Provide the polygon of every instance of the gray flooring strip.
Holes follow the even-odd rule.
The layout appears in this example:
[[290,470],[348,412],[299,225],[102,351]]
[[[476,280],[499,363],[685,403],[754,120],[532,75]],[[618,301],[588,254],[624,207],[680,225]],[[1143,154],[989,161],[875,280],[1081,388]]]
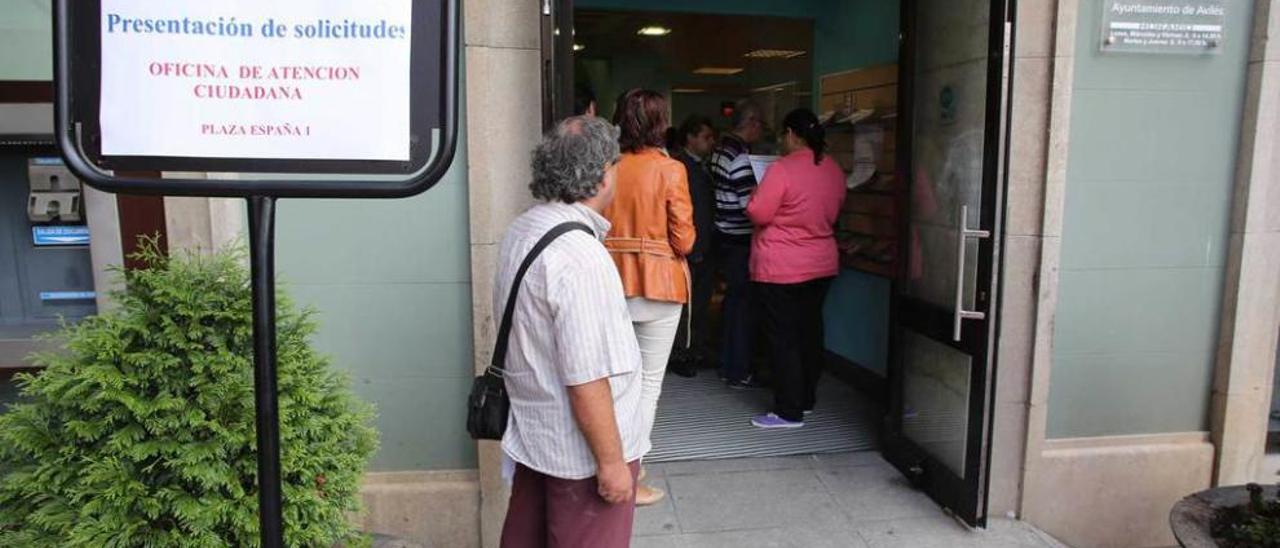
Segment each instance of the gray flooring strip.
[[695,460],[785,456],[875,450],[880,417],[877,407],[857,392],[832,378],[824,378],[820,386],[818,408],[807,419],[804,428],[789,430],[760,430],[750,424],[751,417],[769,410],[773,392],[767,389],[731,390],[717,379],[714,371],[702,370],[698,377],[689,379],[667,374],[660,400],[653,435],[653,449],[645,460],[653,463]]

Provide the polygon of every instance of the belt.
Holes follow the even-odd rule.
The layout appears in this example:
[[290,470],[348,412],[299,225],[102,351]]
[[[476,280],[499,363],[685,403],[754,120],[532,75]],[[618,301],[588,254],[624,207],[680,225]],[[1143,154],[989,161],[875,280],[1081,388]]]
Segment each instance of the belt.
[[642,254],[674,259],[678,258],[672,249],[669,242],[640,238],[630,238],[610,237],[605,239],[605,246],[610,252],[621,253]]
[[679,262],[685,272],[687,296],[685,305],[686,309],[686,347],[691,347],[692,311],[691,307],[693,299],[692,276],[687,262],[676,255],[669,242],[640,238],[608,237],[603,244],[610,253],[640,254],[671,259]]

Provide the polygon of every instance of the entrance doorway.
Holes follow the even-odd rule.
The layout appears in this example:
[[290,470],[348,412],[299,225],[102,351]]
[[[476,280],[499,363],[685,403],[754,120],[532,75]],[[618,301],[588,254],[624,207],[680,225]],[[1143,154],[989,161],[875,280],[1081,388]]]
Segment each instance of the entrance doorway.
[[[773,441],[756,442],[747,422],[751,412],[740,413],[737,434],[714,430],[715,423],[735,424],[732,409],[768,410],[768,392],[727,393],[712,380],[714,369],[693,380],[669,376],[655,431],[655,455],[660,461],[878,450],[907,480],[968,524],[985,527],[997,302],[1007,127],[1008,52],[1013,16],[1007,0],[904,0],[892,2],[849,0],[809,3],[682,1],[557,0],[544,12],[544,77],[548,122],[571,114],[575,89],[594,89],[601,116],[611,116],[615,96],[634,87],[652,88],[668,96],[675,125],[691,114],[709,115],[724,132],[736,101],[750,99],[762,106],[767,127],[777,129],[784,114],[798,106],[814,109],[827,125],[831,153],[848,173],[850,191],[838,228],[843,269],[826,304],[828,369],[818,413],[833,398],[831,428],[790,440],[771,431]],[[776,154],[776,144],[767,140],[752,147],[755,154]]]

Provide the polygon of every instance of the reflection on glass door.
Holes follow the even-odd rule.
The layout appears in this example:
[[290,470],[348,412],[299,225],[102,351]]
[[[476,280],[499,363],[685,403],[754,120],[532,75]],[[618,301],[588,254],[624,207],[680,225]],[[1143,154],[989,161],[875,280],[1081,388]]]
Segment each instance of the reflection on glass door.
[[1005,0],[909,0],[904,2],[903,103],[911,105],[903,146],[911,186],[907,226],[910,248],[902,278],[895,285],[890,418],[886,436],[886,456],[934,498],[972,525],[985,525],[985,493],[991,371],[992,296],[996,280],[994,265],[998,232],[1005,111],[1005,43],[1012,18]]
[[[982,210],[987,117],[988,49],[990,0],[919,0],[917,10],[917,41],[912,97],[913,114],[911,218],[913,252],[909,258],[910,277],[905,293],[919,300],[950,309],[954,304],[959,273],[966,279],[960,293],[963,304],[972,309],[976,291],[976,261],[962,261],[956,241],[963,208],[975,222]],[[976,257],[977,241],[967,240],[963,249],[965,258]],[[965,271],[956,270],[963,263]]]
[[965,472],[969,393],[971,378],[972,357],[910,330],[905,330],[903,345],[904,357],[902,431],[904,435],[958,476],[963,476]]

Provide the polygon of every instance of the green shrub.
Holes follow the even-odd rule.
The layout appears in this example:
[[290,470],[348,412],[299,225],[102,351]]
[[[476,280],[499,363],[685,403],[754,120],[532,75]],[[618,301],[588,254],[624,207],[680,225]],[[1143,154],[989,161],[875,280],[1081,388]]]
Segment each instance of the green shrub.
[[[23,400],[0,417],[0,547],[217,547],[258,545],[256,448],[253,390],[251,295],[242,251],[206,256],[163,257],[152,240],[138,256],[149,268],[122,272],[128,288],[116,295],[117,309],[66,327],[56,337],[66,351],[37,355],[33,361],[46,369],[37,374],[19,376]],[[371,408],[353,398],[346,378],[330,369],[328,361],[308,345],[317,327],[309,311],[298,311],[284,294],[278,300],[278,364],[285,531],[288,547],[328,547],[339,541],[360,541],[346,517],[358,508],[359,481],[376,444]]]

